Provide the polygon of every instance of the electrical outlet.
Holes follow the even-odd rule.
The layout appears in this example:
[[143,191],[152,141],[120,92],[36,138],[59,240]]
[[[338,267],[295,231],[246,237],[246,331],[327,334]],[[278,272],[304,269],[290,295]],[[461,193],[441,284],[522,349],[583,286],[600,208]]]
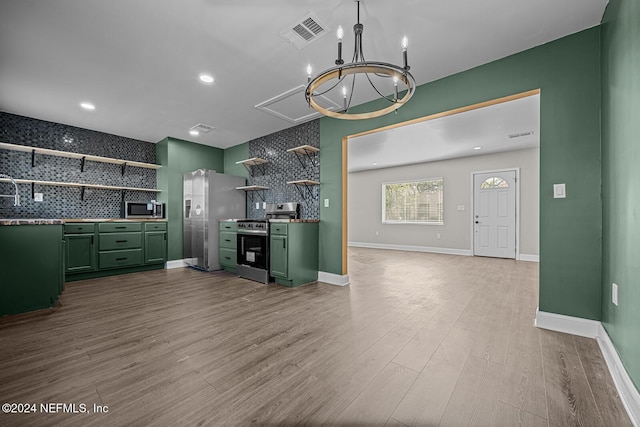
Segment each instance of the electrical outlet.
[[379,231],[376,231],[375,234],[377,236],[379,236]]
[[324,200],[324,207],[327,208],[329,207],[329,199],[327,198],[325,199]]
[[256,202],[255,206],[256,204],[255,208],[258,210],[260,209],[260,205],[259,202]]
[[266,209],[266,202],[267,201],[263,202],[262,207],[264,209]]
[[34,201],[37,202],[42,202],[43,200],[43,193],[34,193]]
[[441,234],[439,233],[437,233],[437,239],[440,239],[441,238]]
[[618,286],[616,283],[612,283],[612,303],[616,306],[618,306]]

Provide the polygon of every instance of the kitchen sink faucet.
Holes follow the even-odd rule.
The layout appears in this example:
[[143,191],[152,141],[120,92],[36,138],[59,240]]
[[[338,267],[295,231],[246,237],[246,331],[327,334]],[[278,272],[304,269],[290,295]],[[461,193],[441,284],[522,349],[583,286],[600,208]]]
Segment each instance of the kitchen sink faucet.
[[14,198],[14,202],[13,206],[20,206],[20,199],[17,185],[14,179],[10,176],[4,174],[0,174],[0,179],[6,179],[10,180],[13,184],[15,189],[15,194],[13,195],[0,195],[0,197],[10,197]]

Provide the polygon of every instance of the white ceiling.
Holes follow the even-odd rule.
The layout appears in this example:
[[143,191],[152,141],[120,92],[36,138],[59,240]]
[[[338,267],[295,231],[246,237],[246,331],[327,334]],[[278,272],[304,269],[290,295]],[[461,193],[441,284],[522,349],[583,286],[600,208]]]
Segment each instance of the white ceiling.
[[539,147],[539,94],[430,120],[423,121],[378,132],[350,138],[348,144],[348,171],[353,172],[426,162]]
[[[0,0],[0,110],[8,112],[154,142],[169,136],[222,148],[227,148],[289,127],[295,124],[254,107],[306,83],[306,66],[309,62],[317,72],[333,65],[336,53],[335,29],[341,24],[345,29],[345,58],[352,49],[356,7],[352,0],[132,0]],[[443,1],[407,0],[364,0],[360,16],[364,27],[363,43],[366,59],[401,63],[400,39],[406,34],[409,38],[409,64],[418,84],[429,82],[512,54],[599,24],[608,0],[451,0]],[[278,34],[311,11],[327,28],[327,34],[299,51]],[[282,109],[294,119],[309,114],[301,92],[285,100]],[[216,130],[196,138],[189,136],[188,129],[199,123],[215,126]],[[211,73],[216,81],[207,87],[198,80],[199,73]],[[81,101],[92,101],[98,108],[90,113],[78,108]],[[354,105],[369,99],[354,97]]]

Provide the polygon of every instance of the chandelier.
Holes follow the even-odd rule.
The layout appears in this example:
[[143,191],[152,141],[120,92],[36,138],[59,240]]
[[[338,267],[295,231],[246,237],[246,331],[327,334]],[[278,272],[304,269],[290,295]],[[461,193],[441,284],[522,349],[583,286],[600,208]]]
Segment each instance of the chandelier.
[[[362,40],[363,26],[360,22],[360,1],[356,1],[357,5],[357,22],[354,26],[355,44],[351,62],[346,64],[342,58],[342,41],[344,33],[340,25],[337,30],[338,48],[338,57],[335,62],[335,66],[324,71],[312,78],[311,64],[307,66],[308,82],[305,91],[305,97],[308,105],[323,115],[339,119],[356,120],[375,118],[395,111],[406,103],[413,95],[415,91],[415,80],[409,71],[410,67],[407,62],[407,37],[402,38],[403,66],[382,62],[367,61],[364,56],[362,46]],[[383,102],[374,104],[378,109],[357,113],[350,112],[356,78],[366,81]],[[317,98],[336,93],[341,94],[343,102],[341,110],[336,110],[320,105]],[[398,95],[404,91],[402,98]]]

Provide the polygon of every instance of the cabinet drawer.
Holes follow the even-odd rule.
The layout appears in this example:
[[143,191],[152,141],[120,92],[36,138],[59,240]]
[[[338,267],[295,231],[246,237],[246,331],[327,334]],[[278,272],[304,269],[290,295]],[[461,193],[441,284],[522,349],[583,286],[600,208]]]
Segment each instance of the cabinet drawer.
[[226,248],[231,249],[235,251],[237,248],[237,235],[235,232],[231,232],[221,231],[220,234],[220,240],[219,244],[220,248]]
[[238,228],[237,226],[237,222],[228,221],[224,221],[219,223],[219,227],[220,231],[225,231],[236,232]]
[[64,234],[79,234],[94,233],[95,229],[95,224],[91,223],[90,224],[86,223],[70,223],[64,225]]
[[142,248],[142,234],[139,232],[135,233],[117,233],[99,234],[99,250],[101,251],[119,249],[127,249]]
[[125,250],[102,252],[99,253],[99,268],[116,268],[128,266],[138,265],[142,264],[142,249],[128,249],[130,250]]
[[278,223],[271,223],[270,226],[270,231],[271,235],[287,235],[288,229],[288,224]]
[[142,231],[142,223],[119,223],[99,223],[98,225],[100,233],[111,232],[125,232]]
[[145,231],[165,231],[167,230],[167,226],[166,222],[145,222],[144,225]]
[[221,265],[231,267],[237,267],[237,252],[233,249],[221,248],[220,251],[219,260]]

